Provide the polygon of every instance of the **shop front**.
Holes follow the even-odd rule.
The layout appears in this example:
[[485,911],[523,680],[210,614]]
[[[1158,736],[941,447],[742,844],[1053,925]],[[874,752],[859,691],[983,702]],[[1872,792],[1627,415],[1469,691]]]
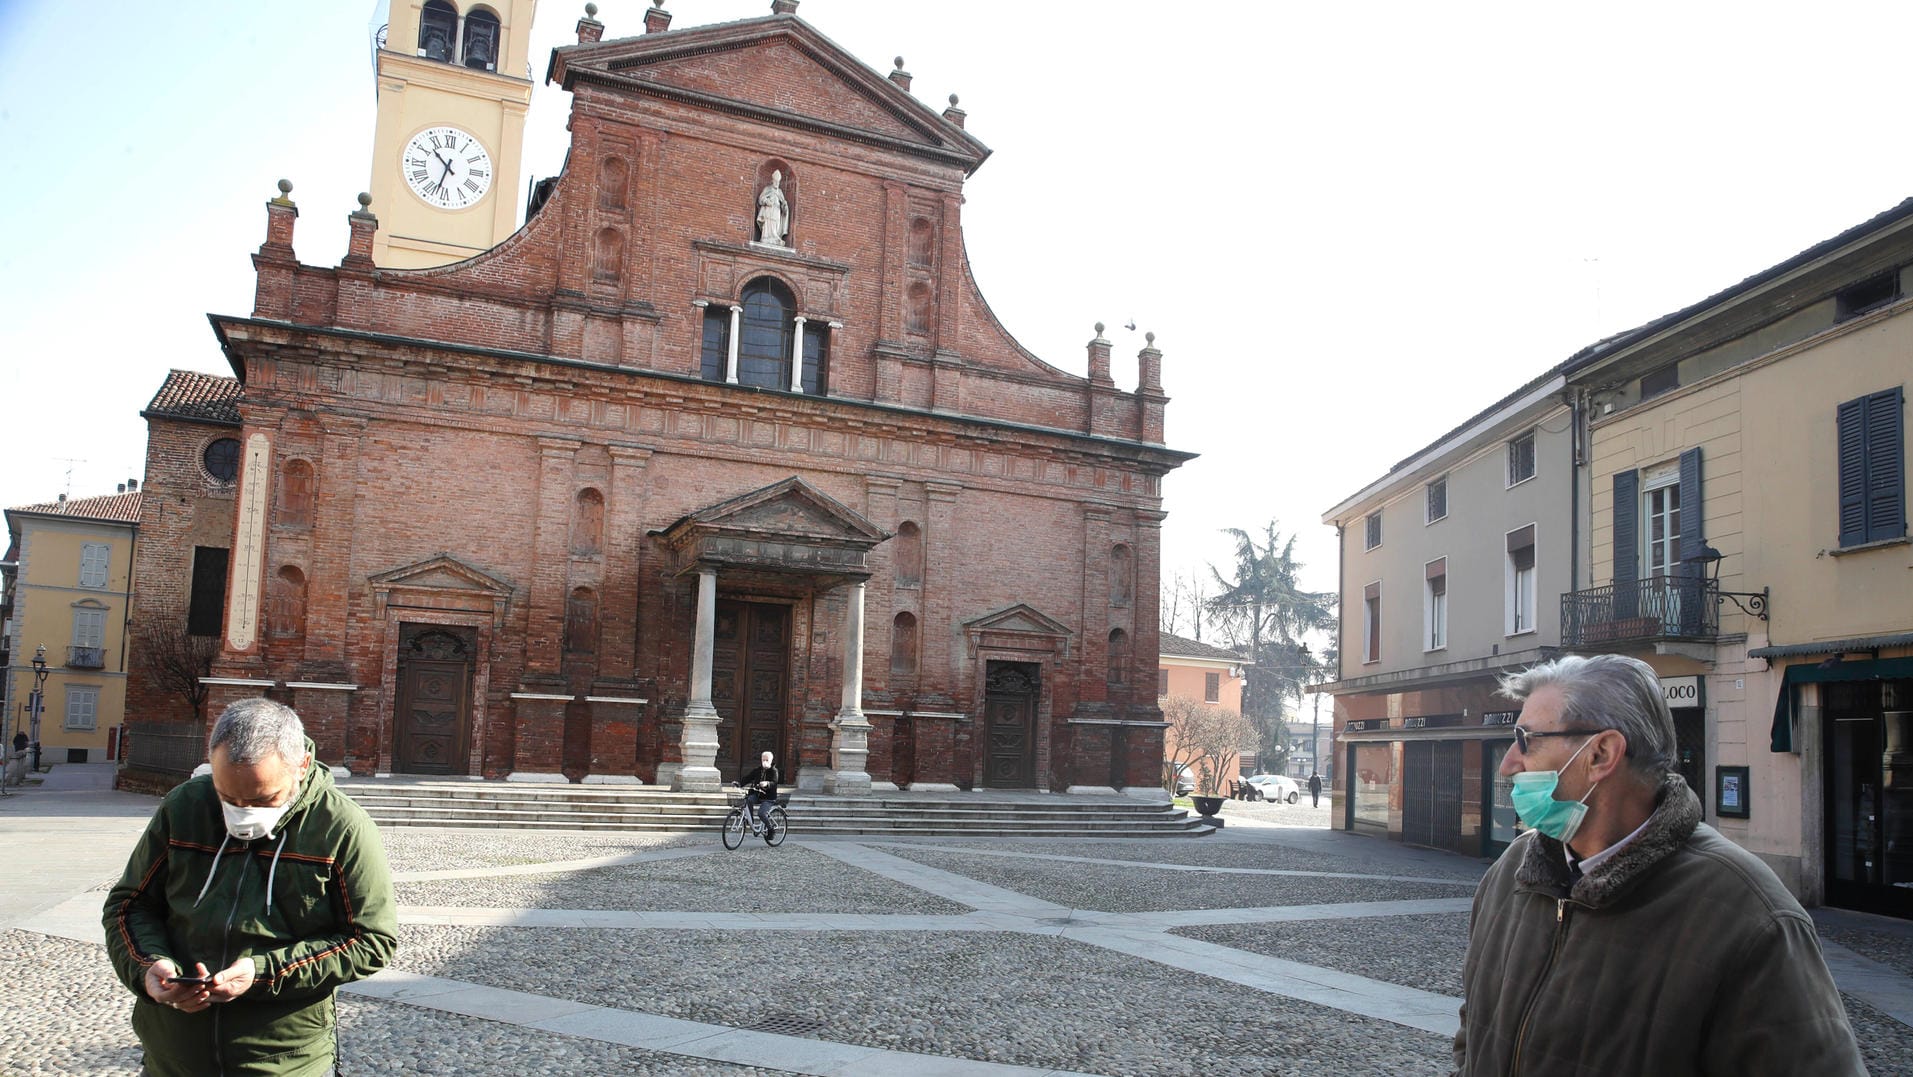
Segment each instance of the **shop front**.
[[1343,829],[1470,856],[1495,857],[1513,840],[1515,819],[1508,782],[1496,773],[1513,736],[1507,732],[1519,711],[1496,711],[1347,721],[1341,735],[1345,761]]

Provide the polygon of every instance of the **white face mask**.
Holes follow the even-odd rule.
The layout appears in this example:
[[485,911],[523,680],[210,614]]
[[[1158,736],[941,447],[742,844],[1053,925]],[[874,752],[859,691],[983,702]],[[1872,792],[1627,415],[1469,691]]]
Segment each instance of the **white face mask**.
[[249,841],[268,836],[277,826],[292,805],[289,797],[288,803],[278,807],[239,807],[221,801],[221,808],[226,828],[233,838],[244,841]]

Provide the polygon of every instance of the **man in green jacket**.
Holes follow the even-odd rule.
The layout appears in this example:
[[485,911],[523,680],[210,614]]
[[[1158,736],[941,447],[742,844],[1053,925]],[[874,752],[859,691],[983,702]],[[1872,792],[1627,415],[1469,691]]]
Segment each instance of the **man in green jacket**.
[[1701,805],[1674,768],[1677,738],[1653,668],[1631,657],[1563,657],[1502,679],[1502,693],[1524,703],[1499,774],[1513,780],[1512,802],[1529,829],[1490,868],[1475,897],[1463,975],[1464,1001],[1454,1047],[1455,1074],[1613,1077],[1617,1074],[1846,1077],[1866,1073],[1837,989],[1822,958],[1813,922],[1764,863],[1701,822]]
[[371,975],[387,965],[395,949],[396,912],[389,871],[377,829],[361,808],[336,789],[292,709],[266,699],[247,699],[225,708],[207,740],[212,773],[190,779],[164,798],[103,908],[106,942],[117,976],[137,996],[132,1023],[144,1049],[145,1075],[327,1075],[336,1063],[334,992],[339,985]]

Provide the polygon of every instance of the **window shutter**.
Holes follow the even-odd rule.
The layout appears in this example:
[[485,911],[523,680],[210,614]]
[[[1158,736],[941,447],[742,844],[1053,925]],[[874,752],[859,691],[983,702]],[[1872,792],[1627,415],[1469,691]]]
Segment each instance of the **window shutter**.
[[1837,410],[1839,517],[1839,546],[1850,546],[1866,541],[1866,462],[1865,415],[1867,398],[1863,397],[1841,404]]
[[1638,578],[1637,542],[1638,538],[1639,479],[1636,470],[1619,471],[1613,476],[1612,579],[1614,589],[1615,617],[1630,618],[1635,615],[1638,597],[1634,586]]
[[[1866,527],[1864,541],[1877,541],[1902,537],[1905,533],[1904,463],[1902,387],[1895,388],[1863,397],[1865,404],[1864,438],[1866,461],[1865,509]],[[1843,496],[1843,534],[1845,513]]]
[[1699,560],[1705,543],[1703,521],[1701,448],[1696,447],[1681,453],[1679,463],[1680,533],[1678,556],[1680,577],[1699,579],[1703,568]]

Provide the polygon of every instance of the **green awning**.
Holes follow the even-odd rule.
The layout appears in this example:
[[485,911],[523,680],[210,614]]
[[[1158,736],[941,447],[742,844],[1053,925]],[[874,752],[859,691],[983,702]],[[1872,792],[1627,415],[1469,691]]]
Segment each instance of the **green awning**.
[[1891,658],[1874,660],[1842,661],[1829,665],[1813,662],[1797,664],[1786,668],[1777,701],[1770,736],[1770,750],[1775,753],[1795,751],[1794,726],[1797,715],[1796,688],[1800,684],[1850,681],[1913,678],[1913,658]]

